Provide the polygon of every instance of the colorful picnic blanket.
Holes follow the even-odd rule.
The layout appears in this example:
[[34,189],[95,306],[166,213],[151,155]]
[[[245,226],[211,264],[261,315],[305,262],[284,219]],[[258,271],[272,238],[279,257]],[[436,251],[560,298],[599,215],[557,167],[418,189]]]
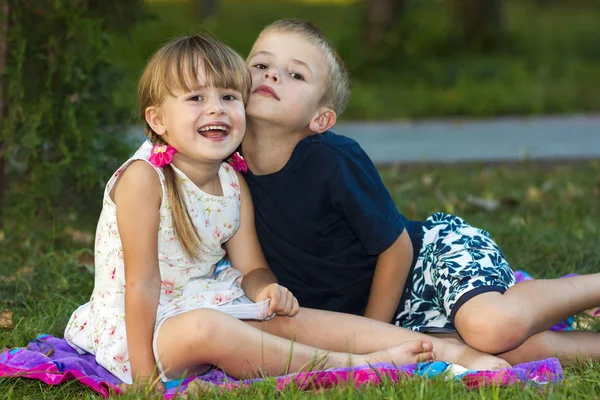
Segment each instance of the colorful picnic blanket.
[[[521,382],[532,382],[536,384],[545,384],[560,380],[564,377],[558,359],[552,358],[544,360],[517,365],[509,369],[497,371],[469,371],[456,365],[440,362],[402,365],[398,367],[387,363],[381,363],[369,366],[333,369],[299,373],[276,377],[275,384],[279,390],[291,384],[302,389],[325,389],[344,383],[351,383],[357,386],[380,383],[382,379],[390,379],[394,381],[415,376],[430,378],[447,372],[450,378],[464,382],[470,389],[495,383],[501,385],[509,385]],[[80,355],[62,339],[47,335],[40,335],[25,348],[16,348],[0,354],[0,377],[21,377],[40,380],[51,385],[58,385],[76,379],[81,383],[108,398],[111,389],[117,391],[116,385],[122,382],[96,362],[94,356],[89,354]],[[226,375],[221,371],[215,369],[204,375],[179,381],[168,382],[165,399],[173,398],[177,391],[183,392],[193,379],[210,384],[230,389],[251,384],[262,379],[239,381]]]
[[[559,362],[555,357],[543,360],[522,364],[498,371],[470,371],[460,366],[439,361],[430,363],[412,364],[397,366],[387,363],[381,363],[368,366],[331,369],[290,374],[273,378],[278,390],[290,385],[294,385],[302,389],[326,389],[337,385],[350,383],[358,387],[368,384],[378,384],[383,379],[399,380],[411,377],[430,377],[446,374],[447,379],[462,381],[467,387],[472,388],[494,384],[505,385],[529,382],[540,385],[561,380],[564,376]],[[76,379],[84,385],[108,398],[111,390],[119,391],[116,386],[122,382],[96,362],[94,356],[90,354],[80,355],[62,339],[47,335],[40,335],[29,343],[27,347],[10,349],[0,355],[0,377],[21,377],[39,380],[51,385],[58,385]],[[192,381],[227,389],[231,389],[249,385],[262,379],[240,381],[228,376],[219,370],[214,369],[204,375],[179,381],[169,382],[165,396],[166,400],[185,390]],[[528,274],[517,270],[517,281],[532,279]],[[569,320],[552,328],[556,330],[570,329]]]

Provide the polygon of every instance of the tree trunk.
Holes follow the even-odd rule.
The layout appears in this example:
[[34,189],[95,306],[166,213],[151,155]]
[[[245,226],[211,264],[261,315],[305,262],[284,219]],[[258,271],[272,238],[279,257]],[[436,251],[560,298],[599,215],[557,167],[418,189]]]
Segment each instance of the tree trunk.
[[504,17],[504,7],[503,0],[453,0],[454,12],[460,25],[462,39],[464,44],[475,50],[482,51],[492,50],[500,44],[505,34]]
[[216,16],[217,12],[218,4],[218,0],[200,0],[201,18],[203,20]]
[[[0,130],[1,132],[1,123],[4,119],[6,114],[6,108],[4,80],[4,74],[7,63],[8,51],[8,44],[9,10],[8,0],[0,0]],[[3,228],[3,213],[6,188],[5,165],[5,154],[7,145],[2,137],[0,140],[0,228]]]
[[369,0],[367,7],[365,34],[364,39],[367,49],[372,49],[380,44],[388,31],[396,21],[401,13],[405,0]]

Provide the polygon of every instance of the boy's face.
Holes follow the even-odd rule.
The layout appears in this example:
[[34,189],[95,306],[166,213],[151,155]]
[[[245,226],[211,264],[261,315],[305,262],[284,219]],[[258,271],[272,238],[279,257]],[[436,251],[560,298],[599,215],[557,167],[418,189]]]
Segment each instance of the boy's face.
[[320,50],[301,34],[287,32],[267,31],[261,35],[255,43],[248,59],[248,63],[252,77],[252,91],[246,111],[248,119],[263,120],[268,121],[284,127],[293,132],[306,130],[311,120],[318,116],[322,108],[320,101],[323,95],[328,71],[326,59]]

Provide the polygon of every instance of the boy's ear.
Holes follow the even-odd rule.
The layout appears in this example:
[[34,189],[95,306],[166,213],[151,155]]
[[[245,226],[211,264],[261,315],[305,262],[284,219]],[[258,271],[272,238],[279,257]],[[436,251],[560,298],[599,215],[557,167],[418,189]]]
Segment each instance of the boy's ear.
[[311,121],[309,125],[309,129],[314,133],[322,133],[330,129],[336,122],[337,118],[336,113],[332,110],[328,108],[322,108],[316,118]]
[[159,135],[163,135],[166,131],[163,119],[160,113],[158,108],[154,106],[146,107],[145,114],[145,118],[150,127],[155,133]]

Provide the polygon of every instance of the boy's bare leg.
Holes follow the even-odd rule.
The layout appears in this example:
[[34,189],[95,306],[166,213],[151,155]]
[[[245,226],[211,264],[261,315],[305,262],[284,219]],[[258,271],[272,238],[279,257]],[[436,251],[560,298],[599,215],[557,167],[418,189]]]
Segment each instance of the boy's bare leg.
[[533,334],[545,331],[555,324],[573,315],[600,304],[600,273],[566,278],[525,281],[511,287],[503,294],[493,292],[481,294],[467,301],[457,312],[454,322],[458,332],[468,345],[484,352],[495,354],[509,351],[516,348]]
[[516,364],[526,362],[538,360],[551,357],[558,357],[563,366],[585,359],[600,360],[600,333],[587,331],[545,331],[534,335],[529,338],[521,345],[515,349],[498,355],[512,364]]
[[278,317],[266,322],[249,321],[249,323],[270,333],[314,347],[336,351],[362,354],[380,350],[406,341],[427,339],[431,341],[437,360],[455,363],[470,369],[487,370],[504,368],[509,366],[507,362],[497,357],[482,353],[456,341],[450,341],[426,335],[389,324],[353,315],[304,308],[300,308],[299,313],[294,317]]
[[[216,365],[232,376],[238,378],[259,377],[263,374],[276,376],[289,372],[295,372],[314,364],[318,368],[364,365],[380,362],[390,362],[398,365],[433,360],[432,343],[427,339],[413,341],[361,355],[321,350],[266,333],[226,314],[210,309],[199,309],[174,316],[165,321],[158,333],[158,343],[157,348],[162,365],[168,377],[172,379],[180,379],[187,373],[196,373],[205,369],[207,364]],[[327,331],[322,331],[321,335],[327,335]]]
[[[496,355],[512,365],[555,357],[559,358],[561,365],[566,366],[572,363],[585,359],[600,360],[600,333],[588,331],[552,331],[548,330],[533,335],[517,348],[507,352]],[[443,339],[453,340],[463,342],[459,335],[455,334],[435,334],[433,336]]]

